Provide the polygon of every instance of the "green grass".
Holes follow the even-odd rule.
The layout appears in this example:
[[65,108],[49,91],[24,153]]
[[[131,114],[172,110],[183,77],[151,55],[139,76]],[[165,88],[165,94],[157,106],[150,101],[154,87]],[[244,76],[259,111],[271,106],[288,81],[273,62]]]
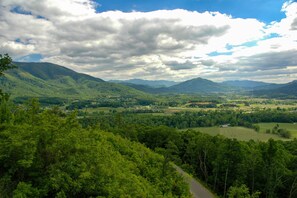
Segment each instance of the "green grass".
[[292,138],[297,138],[297,124],[291,123],[258,123],[260,124],[256,124],[260,126],[260,133],[266,133],[267,128],[268,129],[272,129],[275,125],[276,127],[276,124],[279,124],[279,128],[282,128],[287,130],[291,132],[292,136]]
[[217,127],[199,127],[197,128],[191,128],[193,129],[213,136],[218,135],[222,135],[228,138],[233,138],[244,141],[254,140],[259,141],[267,141],[271,138],[277,140],[288,140],[284,138],[282,138],[276,135],[263,133],[259,133],[252,129],[241,127],[229,127],[225,128]]

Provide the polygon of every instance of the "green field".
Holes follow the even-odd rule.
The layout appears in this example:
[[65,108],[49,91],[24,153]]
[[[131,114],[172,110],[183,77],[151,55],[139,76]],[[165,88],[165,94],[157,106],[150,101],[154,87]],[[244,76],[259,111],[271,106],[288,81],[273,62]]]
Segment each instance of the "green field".
[[287,140],[289,139],[282,138],[276,135],[263,133],[259,133],[252,129],[241,127],[228,127],[224,128],[218,127],[200,127],[196,128],[191,128],[198,131],[199,131],[203,133],[206,133],[213,136],[218,135],[222,135],[228,138],[233,138],[244,141],[252,140],[261,141],[267,141],[271,138],[277,140]]
[[275,124],[279,124],[279,128],[282,128],[287,130],[291,132],[292,136],[292,138],[297,138],[297,124],[291,123],[261,123],[257,124],[260,126],[260,131],[261,133],[265,133],[267,129],[271,129],[275,126],[277,125]]

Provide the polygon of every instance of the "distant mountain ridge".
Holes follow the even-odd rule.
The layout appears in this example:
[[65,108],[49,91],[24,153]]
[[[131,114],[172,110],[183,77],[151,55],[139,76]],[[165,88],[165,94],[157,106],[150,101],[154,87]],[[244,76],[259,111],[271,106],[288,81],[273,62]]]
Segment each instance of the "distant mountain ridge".
[[126,86],[113,83],[106,82],[99,78],[97,78],[84,74],[78,73],[72,70],[62,66],[50,63],[33,63],[15,62],[18,68],[6,72],[5,76],[0,78],[1,87],[5,92],[11,93],[12,97],[58,97],[67,98],[86,99],[107,96],[130,96],[141,97],[146,95],[145,93]]
[[264,96],[273,97],[281,95],[297,96],[297,85],[297,81],[295,81],[285,84],[266,83],[266,82],[247,80],[240,80],[226,81],[219,83],[198,77],[198,78],[188,80],[169,87],[155,88],[145,85],[141,85],[130,83],[123,83],[124,85],[132,87],[138,90],[143,91],[149,93],[196,93],[200,94],[219,93],[238,93],[248,95]]
[[245,80],[227,81],[219,83],[198,77],[193,79],[178,83],[173,81],[167,81],[163,80],[153,81],[137,79],[133,79],[126,82],[118,81],[114,81],[120,84],[103,81],[105,80],[84,74],[78,73],[68,68],[50,63],[32,63],[16,62],[18,68],[6,72],[5,76],[0,78],[1,89],[9,93],[14,97],[57,97],[77,99],[86,99],[102,97],[125,96],[143,98],[149,97],[148,93],[158,94],[163,93],[201,94],[218,93],[237,93],[249,95],[275,97],[288,95],[293,96],[297,96],[297,81],[284,84],[277,84]]
[[266,86],[275,85],[274,83],[268,83],[259,81],[243,80],[235,80],[231,81],[225,81],[221,83],[223,85],[236,87],[245,88],[251,88],[262,87]]
[[225,92],[230,90],[230,87],[228,87],[219,83],[218,83],[205,79],[198,77],[200,78],[191,79],[173,86],[172,86],[167,89],[171,92],[186,93],[212,93]]
[[154,88],[169,87],[178,84],[178,82],[165,80],[151,80],[135,79],[132,79],[128,80],[113,80],[109,81],[112,82],[126,84],[142,85],[147,86]]
[[178,83],[169,87],[162,87],[154,88],[150,86],[146,85],[142,85],[130,83],[123,83],[121,84],[135,88],[135,89],[150,93],[196,93],[203,94],[214,93],[229,92],[236,89],[236,88],[228,86],[223,85],[209,80],[198,77],[198,78],[193,79]]
[[276,97],[281,97],[292,96],[297,97],[297,80],[284,84],[278,84],[278,86],[271,87],[268,89],[262,89],[253,91],[253,95],[254,94],[258,96]]

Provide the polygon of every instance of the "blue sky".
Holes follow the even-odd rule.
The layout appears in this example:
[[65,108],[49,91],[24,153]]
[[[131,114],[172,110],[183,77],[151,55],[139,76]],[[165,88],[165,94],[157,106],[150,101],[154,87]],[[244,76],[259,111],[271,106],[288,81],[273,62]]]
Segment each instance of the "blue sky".
[[297,2],[292,0],[169,0],[95,0],[37,0],[0,0],[0,54],[8,53],[17,61],[36,62],[40,61],[58,64],[80,72],[101,78],[105,80],[141,78],[149,80],[171,80],[180,81],[200,77],[216,81],[233,80],[258,80],[268,82],[288,82],[297,79]]
[[101,12],[111,10],[120,10],[126,12],[130,12],[133,10],[141,11],[145,12],[164,9],[184,9],[188,10],[201,12],[210,11],[216,11],[230,15],[234,17],[245,18],[256,18],[261,21],[266,22],[277,21],[284,17],[284,13],[280,12],[282,6],[285,1],[283,0],[249,0],[245,1],[237,0],[124,0],[97,0],[96,2],[102,5],[97,8],[97,12]]

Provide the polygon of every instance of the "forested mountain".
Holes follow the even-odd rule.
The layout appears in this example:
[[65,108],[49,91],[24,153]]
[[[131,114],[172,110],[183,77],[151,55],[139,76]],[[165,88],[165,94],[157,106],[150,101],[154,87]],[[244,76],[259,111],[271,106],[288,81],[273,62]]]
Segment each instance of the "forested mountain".
[[198,94],[217,93],[228,92],[239,89],[236,87],[226,86],[219,83],[216,83],[212,81],[206,79],[200,78],[196,78],[194,79],[188,80],[174,85],[169,87],[165,87],[155,88],[145,85],[138,85],[129,83],[125,83],[123,84],[134,88],[138,90],[150,93],[200,93]]
[[256,95],[263,96],[273,97],[290,96],[297,96],[297,80],[284,84],[279,84],[276,86],[269,86],[264,89],[255,90],[253,93]]
[[151,80],[135,79],[131,79],[129,80],[122,80],[124,81],[117,80],[110,81],[113,82],[118,83],[127,84],[142,85],[151,87],[155,88],[168,87],[178,84],[179,83],[174,81],[160,80]]
[[286,95],[291,95],[296,96],[297,82],[295,81],[285,84],[277,84],[254,81],[226,81],[222,83],[218,83],[202,78],[197,78],[186,81],[170,86],[168,86],[177,82],[170,81],[149,81],[138,79],[117,83],[105,82],[104,80],[80,73],[61,66],[49,63],[30,63],[18,62],[14,64],[19,68],[8,71],[4,77],[0,79],[3,90],[11,94],[12,98],[41,97],[51,97],[73,99],[91,99],[103,97],[121,97],[144,98],[152,98],[146,93],[197,93],[201,94],[216,93],[228,93],[236,91],[242,92],[245,90],[254,90],[251,92],[247,92],[247,94],[264,95],[271,97]]
[[230,91],[230,87],[225,86],[206,79],[200,78],[196,78],[178,84],[170,87],[168,89],[169,92],[186,93],[212,93],[221,92]]
[[120,83],[126,86],[130,87],[143,92],[155,94],[162,93],[167,93],[169,89],[167,88],[169,87],[158,87],[160,88],[152,87],[147,85],[143,85],[130,83]]
[[258,87],[262,87],[271,85],[275,85],[271,83],[267,83],[259,81],[243,80],[234,80],[232,81],[225,81],[220,84],[227,86],[231,86],[236,87],[249,89]]
[[1,86],[5,92],[11,93],[12,97],[58,97],[71,99],[86,99],[107,96],[122,96],[143,97],[147,94],[126,86],[113,83],[106,82],[101,79],[84,74],[79,73],[61,66],[49,63],[14,63],[19,68],[8,71],[4,77],[0,79]]
[[235,93],[233,92],[249,95],[266,96],[270,97],[289,96],[297,96],[297,80],[286,84],[264,83],[266,82],[244,80],[226,81],[221,83],[217,83],[206,79],[200,78],[196,78],[186,81],[185,81],[169,87],[155,88],[145,85],[141,85],[130,83],[122,83],[125,85],[144,92],[151,93],[197,93],[201,94],[216,93]]

